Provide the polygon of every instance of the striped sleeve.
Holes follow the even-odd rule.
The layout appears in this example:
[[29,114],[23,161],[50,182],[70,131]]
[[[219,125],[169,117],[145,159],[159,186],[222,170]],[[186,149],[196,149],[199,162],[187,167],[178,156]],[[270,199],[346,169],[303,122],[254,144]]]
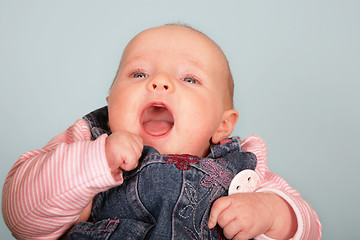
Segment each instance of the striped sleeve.
[[[304,201],[298,191],[289,186],[289,184],[282,178],[275,174],[270,172],[266,163],[267,155],[267,151],[265,143],[260,137],[253,135],[244,140],[241,145],[245,151],[254,153],[257,157],[258,163],[255,171],[258,173],[261,179],[261,186],[258,192],[270,192],[276,194],[284,199],[292,208],[296,214],[298,225],[298,230],[292,239],[311,240],[321,239],[322,229],[321,223],[315,212],[305,200]],[[257,240],[262,239],[271,239],[263,235],[256,238]]]
[[84,120],[79,120],[66,131],[53,139],[43,149],[27,152],[21,156],[11,169],[4,183],[2,198],[2,210],[5,221],[14,236],[19,239],[56,239],[68,230],[77,219],[82,211],[91,201],[96,194],[120,184],[120,182],[114,182],[108,167],[105,155],[105,140],[108,135],[103,135],[94,141],[91,140],[90,133],[87,125]]

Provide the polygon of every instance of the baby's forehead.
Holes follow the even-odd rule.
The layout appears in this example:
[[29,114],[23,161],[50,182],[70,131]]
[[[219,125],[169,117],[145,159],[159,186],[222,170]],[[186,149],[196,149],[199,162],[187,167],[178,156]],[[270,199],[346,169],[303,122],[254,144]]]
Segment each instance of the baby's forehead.
[[228,63],[226,57],[219,46],[211,39],[204,34],[198,31],[188,27],[180,26],[166,25],[145,30],[134,37],[128,44],[124,50],[122,57],[121,65],[130,59],[141,58],[138,56],[145,56],[151,59],[158,58],[160,53],[161,54],[170,60],[171,56],[175,57],[171,60],[178,59],[184,59],[184,54],[189,59],[202,64],[209,64],[213,65],[212,69],[222,71],[227,75],[229,71]]
[[[216,52],[219,58],[225,59],[227,62],[226,58],[221,49],[214,41],[204,34],[196,30],[186,26],[170,25],[166,25],[164,26],[156,27],[145,30],[141,32],[132,39],[130,41],[126,47],[124,53],[136,50],[137,48],[141,48],[145,47],[150,48],[159,47],[160,44],[168,43],[172,43],[176,44],[175,47],[184,49],[189,48],[193,45],[198,45],[207,50]],[[191,42],[191,44],[188,43]]]

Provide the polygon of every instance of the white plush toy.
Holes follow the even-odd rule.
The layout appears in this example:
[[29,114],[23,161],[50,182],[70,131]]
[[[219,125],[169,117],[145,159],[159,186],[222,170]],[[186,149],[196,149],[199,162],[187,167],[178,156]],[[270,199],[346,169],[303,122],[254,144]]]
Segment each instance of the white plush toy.
[[233,179],[230,184],[228,191],[228,195],[233,195],[231,194],[238,193],[253,192],[256,190],[260,187],[260,178],[258,174],[254,171],[249,169],[247,169],[238,173]]

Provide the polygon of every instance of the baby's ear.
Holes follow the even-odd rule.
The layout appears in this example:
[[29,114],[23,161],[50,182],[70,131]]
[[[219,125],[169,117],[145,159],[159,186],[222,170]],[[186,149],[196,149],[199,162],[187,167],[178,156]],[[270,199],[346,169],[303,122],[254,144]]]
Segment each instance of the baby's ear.
[[237,111],[233,109],[228,109],[230,110],[226,110],[223,114],[222,120],[217,130],[212,137],[212,143],[215,144],[219,143],[222,140],[230,136],[235,126],[238,119],[239,115]]

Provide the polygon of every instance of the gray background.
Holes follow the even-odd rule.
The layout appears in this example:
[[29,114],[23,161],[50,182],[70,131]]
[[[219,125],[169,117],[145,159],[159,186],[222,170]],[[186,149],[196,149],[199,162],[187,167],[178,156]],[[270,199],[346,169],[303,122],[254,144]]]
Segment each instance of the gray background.
[[[360,131],[359,127],[360,53],[360,2],[347,0],[261,1],[230,1],[189,0],[177,1],[163,0],[139,1],[135,0],[99,1],[0,0],[0,55],[1,153],[0,183],[2,187],[8,171],[22,153],[41,147],[54,136],[63,131],[77,119],[92,110],[106,104],[105,98],[116,71],[125,44],[142,29],[167,23],[182,22],[187,23],[209,35],[220,45],[229,59],[236,83],[235,96],[236,107],[240,114],[240,119],[234,133],[243,137],[253,134],[261,136],[267,143],[269,155],[268,159],[270,169],[283,177],[298,190],[317,212],[323,224],[323,239],[356,239],[359,222],[359,157]],[[0,239],[11,239],[10,233],[1,219],[0,226]]]

